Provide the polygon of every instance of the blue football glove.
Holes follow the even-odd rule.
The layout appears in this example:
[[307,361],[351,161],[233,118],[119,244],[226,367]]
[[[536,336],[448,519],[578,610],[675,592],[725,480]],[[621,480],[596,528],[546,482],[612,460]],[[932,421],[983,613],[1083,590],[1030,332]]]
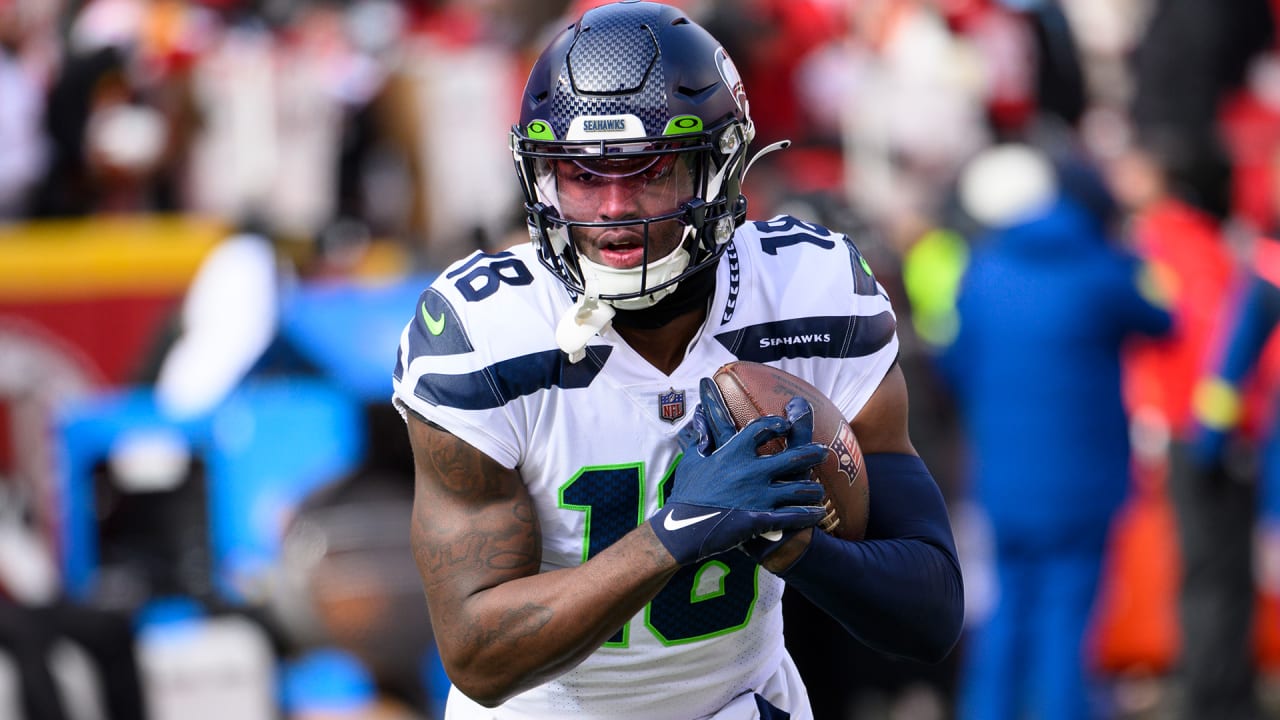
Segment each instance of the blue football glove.
[[[812,442],[813,422],[813,413],[811,405],[802,398],[797,397],[789,401],[785,409],[787,420],[793,424],[788,443],[801,444]],[[758,535],[742,543],[739,548],[759,564],[763,564],[766,559],[790,540],[801,529],[793,529]],[[792,480],[806,480],[809,476],[807,471]]]
[[[820,483],[808,479],[808,471],[825,459],[827,449],[808,440],[812,438],[812,412],[797,412],[799,428],[785,417],[763,415],[737,431],[717,387],[710,379],[703,379],[700,384],[701,403],[691,422],[692,432],[684,432],[677,436],[684,454],[675,470],[672,493],[661,510],[649,522],[659,540],[682,566],[728,550],[761,533],[815,526],[826,513],[820,504],[823,494]],[[787,449],[774,455],[758,456],[755,452],[760,445],[782,435],[787,438]]]

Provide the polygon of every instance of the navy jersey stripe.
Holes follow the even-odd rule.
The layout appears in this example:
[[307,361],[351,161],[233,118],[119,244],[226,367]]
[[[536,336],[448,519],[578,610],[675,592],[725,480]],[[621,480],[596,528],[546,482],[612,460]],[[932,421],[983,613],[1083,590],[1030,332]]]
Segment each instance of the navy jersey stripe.
[[855,295],[874,296],[880,294],[876,281],[862,255],[850,237],[844,234],[843,239],[849,252],[852,269]]
[[459,317],[443,294],[433,288],[428,288],[420,295],[413,322],[408,335],[409,358],[463,354],[473,351],[473,347]]
[[739,359],[757,362],[766,362],[789,358],[814,357],[841,358],[863,357],[874,353],[892,341],[896,327],[896,322],[891,312],[886,311],[873,316],[849,317],[812,317],[762,323],[714,336],[722,345]]
[[421,376],[414,389],[416,396],[430,404],[465,410],[484,410],[498,408],[515,399],[545,389],[557,387],[564,389],[576,389],[588,387],[598,375],[613,350],[604,345],[587,347],[586,357],[578,363],[571,363],[563,352],[558,349],[543,351],[505,360],[473,372],[455,375],[426,373]]

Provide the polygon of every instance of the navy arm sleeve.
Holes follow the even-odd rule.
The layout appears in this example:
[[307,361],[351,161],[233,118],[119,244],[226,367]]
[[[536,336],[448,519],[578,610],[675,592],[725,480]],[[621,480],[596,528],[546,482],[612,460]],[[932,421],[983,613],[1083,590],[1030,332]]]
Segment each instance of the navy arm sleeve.
[[792,565],[781,573],[782,578],[866,645],[881,652],[927,662],[937,662],[946,657],[959,638],[963,617],[963,591],[962,578],[945,503],[935,482],[922,460],[914,455],[878,453],[865,456],[871,501],[866,538],[861,541],[845,541],[816,530],[808,547]]

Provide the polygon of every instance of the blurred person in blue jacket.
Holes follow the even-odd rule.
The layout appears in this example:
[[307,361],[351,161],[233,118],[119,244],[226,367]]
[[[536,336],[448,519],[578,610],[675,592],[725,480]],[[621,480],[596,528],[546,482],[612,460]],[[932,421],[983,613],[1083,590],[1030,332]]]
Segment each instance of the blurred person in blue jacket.
[[973,618],[961,670],[958,716],[967,720],[1033,717],[1043,720],[1091,718],[1103,714],[1103,703],[1086,667],[1084,644],[1111,521],[1129,486],[1129,444],[1120,386],[1120,347],[1135,333],[1157,337],[1170,329],[1171,317],[1144,278],[1141,264],[1109,243],[1103,221],[1063,190],[1049,158],[1029,146],[1010,144],[985,150],[967,165],[960,180],[961,203],[988,231],[976,240],[957,298],[958,333],[939,359],[959,403],[970,459],[968,493],[990,523],[995,577],[994,596],[987,617]]

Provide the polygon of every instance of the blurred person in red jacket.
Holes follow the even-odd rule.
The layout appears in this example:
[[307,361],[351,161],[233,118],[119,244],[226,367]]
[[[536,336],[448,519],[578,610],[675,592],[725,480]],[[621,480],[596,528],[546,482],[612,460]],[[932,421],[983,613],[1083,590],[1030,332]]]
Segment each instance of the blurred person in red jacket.
[[1112,165],[1112,180],[1118,197],[1132,212],[1131,237],[1137,251],[1151,262],[1173,293],[1174,333],[1169,338],[1138,346],[1126,360],[1126,394],[1135,436],[1149,440],[1140,444],[1135,465],[1140,492],[1168,492],[1175,511],[1182,575],[1178,590],[1178,622],[1182,643],[1177,669],[1185,688],[1185,717],[1250,718],[1258,716],[1250,635],[1253,598],[1251,575],[1252,488],[1239,483],[1207,484],[1188,451],[1196,430],[1192,409],[1193,391],[1216,342],[1237,267],[1216,218],[1197,205],[1196,183],[1188,179],[1200,161],[1195,148],[1172,135],[1147,130],[1137,144]]
[[1109,179],[1117,198],[1130,214],[1129,238],[1135,250],[1149,261],[1173,296],[1174,332],[1169,338],[1143,343],[1131,353],[1126,381],[1127,400],[1138,422],[1159,424],[1143,430],[1184,439],[1191,425],[1191,391],[1205,361],[1205,351],[1215,333],[1235,264],[1215,218],[1186,200],[1178,178],[1185,163],[1178,158],[1186,152],[1177,144],[1151,138],[1127,150],[1110,165]]

